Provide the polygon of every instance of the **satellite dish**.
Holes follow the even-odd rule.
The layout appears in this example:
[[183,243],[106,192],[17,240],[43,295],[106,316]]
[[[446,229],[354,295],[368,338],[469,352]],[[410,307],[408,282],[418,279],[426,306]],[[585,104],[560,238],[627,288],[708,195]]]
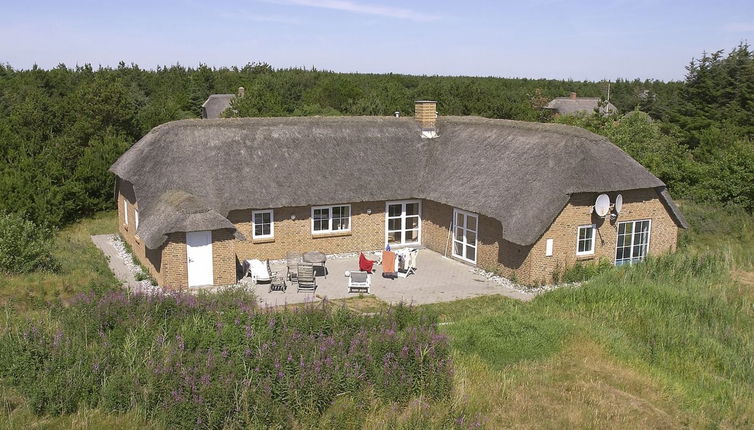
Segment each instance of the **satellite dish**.
[[610,202],[608,194],[600,194],[595,201],[594,210],[597,215],[601,217],[605,217],[608,213],[610,209]]
[[618,194],[616,197],[614,205],[614,209],[616,214],[620,213],[622,209],[623,199],[622,194]]

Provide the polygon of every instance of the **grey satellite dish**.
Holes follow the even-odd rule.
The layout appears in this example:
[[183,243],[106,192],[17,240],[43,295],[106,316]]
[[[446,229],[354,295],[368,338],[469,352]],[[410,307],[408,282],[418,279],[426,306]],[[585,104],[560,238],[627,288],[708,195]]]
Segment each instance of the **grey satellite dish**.
[[620,214],[620,213],[622,209],[623,199],[622,194],[618,194],[616,197],[614,205],[614,210],[616,214]]
[[595,201],[594,210],[597,215],[601,217],[605,217],[608,213],[610,209],[610,202],[608,194],[600,194]]

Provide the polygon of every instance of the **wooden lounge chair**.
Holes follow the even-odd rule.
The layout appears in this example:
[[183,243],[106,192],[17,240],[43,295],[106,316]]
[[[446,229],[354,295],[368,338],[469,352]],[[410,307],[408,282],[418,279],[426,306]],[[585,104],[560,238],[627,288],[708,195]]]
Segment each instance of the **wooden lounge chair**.
[[287,290],[287,286],[285,277],[279,272],[273,272],[270,267],[269,258],[267,261],[267,269],[270,276],[269,292],[275,291],[279,291],[284,292]]
[[302,262],[302,258],[300,253],[296,252],[288,252],[286,256],[287,266],[287,280],[295,282],[298,268],[298,265]]
[[296,275],[297,291],[309,291],[314,292],[317,286],[315,277],[314,268],[312,265],[302,264],[298,264],[297,269]]
[[352,293],[356,292],[370,294],[371,280],[371,276],[368,272],[364,271],[351,271],[348,278],[348,292]]

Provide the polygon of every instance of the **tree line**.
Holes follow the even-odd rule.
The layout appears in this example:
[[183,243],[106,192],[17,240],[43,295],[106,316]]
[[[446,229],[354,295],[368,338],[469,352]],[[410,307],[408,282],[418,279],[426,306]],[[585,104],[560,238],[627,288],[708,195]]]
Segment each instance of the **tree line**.
[[[441,115],[469,115],[530,121],[558,121],[578,125],[606,135],[668,183],[676,195],[741,205],[751,211],[754,207],[752,147],[751,138],[754,127],[754,59],[748,45],[742,44],[726,54],[721,51],[691,61],[685,81],[625,80],[610,83],[610,100],[622,114],[606,117],[595,115],[554,119],[541,108],[552,98],[576,92],[581,96],[606,97],[608,83],[587,81],[340,73],[310,69],[275,69],[264,63],[250,63],[243,67],[169,66],[148,70],[122,63],[116,67],[60,66],[47,70],[37,67],[23,70],[0,64],[0,212],[14,212],[40,225],[59,227],[113,205],[113,177],[106,170],[124,151],[156,125],[173,120],[199,117],[202,102],[212,93],[234,93],[243,85],[246,96],[233,102],[236,116],[391,115],[396,111],[411,115],[415,99],[436,99]],[[629,111],[645,112],[626,116]]]

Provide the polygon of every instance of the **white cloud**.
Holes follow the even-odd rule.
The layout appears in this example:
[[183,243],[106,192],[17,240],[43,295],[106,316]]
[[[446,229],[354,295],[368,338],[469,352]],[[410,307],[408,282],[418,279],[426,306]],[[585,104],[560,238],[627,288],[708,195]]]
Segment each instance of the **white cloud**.
[[422,13],[409,9],[358,3],[348,0],[267,0],[272,3],[321,8],[363,14],[374,15],[392,18],[424,22],[437,20],[440,17]]
[[742,33],[750,33],[754,32],[754,22],[744,23],[741,22],[737,23],[730,23],[723,26],[723,30],[727,32]]

